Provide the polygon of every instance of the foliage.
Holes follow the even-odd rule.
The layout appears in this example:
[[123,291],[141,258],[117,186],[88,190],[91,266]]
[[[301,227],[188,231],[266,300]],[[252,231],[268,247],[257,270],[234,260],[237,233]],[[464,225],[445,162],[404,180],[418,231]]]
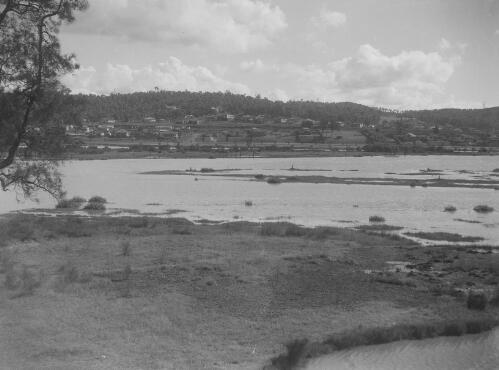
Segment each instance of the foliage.
[[93,196],[87,201],[90,203],[100,203],[104,204],[108,202],[107,201],[104,197],[98,196]]
[[[73,55],[62,54],[58,38],[58,32],[62,22],[72,22],[74,18],[74,11],[84,10],[87,5],[86,0],[47,0],[41,1],[1,0],[0,6],[0,183],[4,191],[13,187],[22,191],[24,195],[31,196],[35,190],[42,189],[56,196],[62,196],[60,177],[54,163],[42,162],[31,162],[28,158],[36,158],[42,155],[52,157],[61,153],[65,144],[65,139],[63,123],[54,113],[60,106],[65,91],[58,81],[60,76],[77,68]],[[23,160],[18,160],[19,154],[23,155]]]

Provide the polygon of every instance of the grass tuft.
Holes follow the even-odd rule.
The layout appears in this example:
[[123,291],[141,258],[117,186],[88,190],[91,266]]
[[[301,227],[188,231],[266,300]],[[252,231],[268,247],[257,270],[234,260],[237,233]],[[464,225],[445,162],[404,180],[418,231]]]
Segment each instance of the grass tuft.
[[494,208],[490,206],[486,205],[478,205],[473,208],[475,212],[482,213],[489,213],[494,211]]
[[369,222],[385,222],[385,218],[381,216],[377,215],[374,215],[369,217]]

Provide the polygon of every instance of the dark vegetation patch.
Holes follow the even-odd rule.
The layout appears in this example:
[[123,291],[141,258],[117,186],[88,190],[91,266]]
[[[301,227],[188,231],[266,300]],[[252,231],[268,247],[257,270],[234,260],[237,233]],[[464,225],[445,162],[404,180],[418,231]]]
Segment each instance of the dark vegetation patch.
[[403,227],[391,225],[381,224],[373,224],[371,225],[361,225],[356,227],[356,229],[367,231],[396,231],[401,230],[404,228]]
[[284,222],[269,222],[261,224],[260,233],[265,236],[292,237],[306,237],[311,239],[315,239],[319,240],[328,238],[329,236],[338,235],[339,229],[332,227],[324,227],[308,228],[297,225],[292,223]]
[[100,196],[92,196],[88,201],[88,203],[100,203],[104,204],[108,202],[107,201],[104,197]]
[[385,222],[385,218],[381,216],[377,215],[374,215],[369,217],[369,222],[377,222],[382,223],[380,222]]
[[490,206],[486,205],[478,205],[473,208],[475,212],[480,213],[489,213],[494,211],[494,208]]
[[88,202],[84,207],[83,209],[89,211],[105,211],[106,209],[105,203],[97,202]]
[[458,209],[454,206],[451,205],[447,206],[444,208],[444,212],[456,212],[457,210]]
[[437,241],[461,242],[475,242],[485,240],[481,237],[467,236],[463,236],[459,234],[443,232],[407,232],[403,234],[405,235],[422,239]]

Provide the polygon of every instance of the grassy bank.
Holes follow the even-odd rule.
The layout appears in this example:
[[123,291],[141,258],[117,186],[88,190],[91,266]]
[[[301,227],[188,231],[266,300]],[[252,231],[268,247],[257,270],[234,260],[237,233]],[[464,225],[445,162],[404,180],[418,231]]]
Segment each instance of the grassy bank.
[[[0,217],[0,332],[0,368],[101,369],[156,369],[260,369],[284,351],[286,343],[296,338],[308,338],[309,343],[324,343],[336,335],[357,330],[360,324],[366,328],[424,324],[438,322],[461,322],[498,319],[498,311],[492,299],[499,283],[499,254],[478,252],[473,248],[453,246],[424,248],[409,240],[372,234],[372,230],[357,230],[334,228],[306,228],[288,223],[260,224],[241,222],[213,225],[195,225],[182,218],[100,217],[9,215]],[[467,309],[467,295],[470,290],[484,292],[490,302],[483,311]],[[389,261],[405,261],[400,267]]]

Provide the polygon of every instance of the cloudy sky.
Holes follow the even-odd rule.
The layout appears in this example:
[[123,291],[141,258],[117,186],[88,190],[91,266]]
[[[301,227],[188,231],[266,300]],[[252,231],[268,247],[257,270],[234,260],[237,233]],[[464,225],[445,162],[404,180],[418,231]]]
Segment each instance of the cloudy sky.
[[200,0],[90,0],[90,9],[78,16],[77,22],[63,28],[61,35],[64,51],[76,53],[82,68],[78,72],[65,78],[64,82],[76,93],[108,94],[114,92],[146,91],[154,89],[205,91],[229,91],[251,95],[260,95],[279,100],[302,99],[321,101],[348,101],[397,109],[449,107],[499,106],[499,0]]

